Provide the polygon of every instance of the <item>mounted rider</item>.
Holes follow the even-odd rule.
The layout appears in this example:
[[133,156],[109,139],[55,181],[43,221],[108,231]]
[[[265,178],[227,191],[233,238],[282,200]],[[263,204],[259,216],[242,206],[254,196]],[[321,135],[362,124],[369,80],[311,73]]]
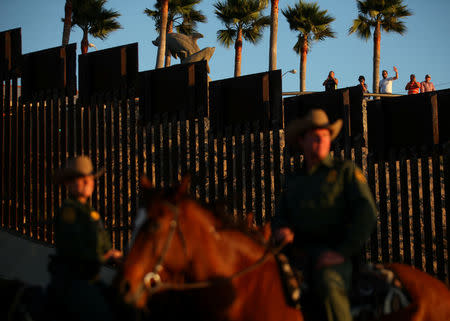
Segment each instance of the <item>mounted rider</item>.
[[321,306],[314,313],[324,311],[324,320],[352,321],[348,292],[352,277],[352,266],[351,257],[359,253],[364,243],[369,237],[376,223],[376,207],[369,187],[361,170],[350,161],[337,160],[330,157],[330,144],[338,135],[342,126],[342,119],[330,124],[325,112],[320,109],[312,109],[304,118],[294,120],[287,126],[286,141],[289,148],[302,151],[304,156],[303,167],[297,172],[286,177],[286,187],[282,195],[272,224],[275,237],[278,241],[292,243],[293,248],[302,254],[306,268],[305,273],[306,281],[310,287],[315,303]]
[[59,310],[56,314],[62,313],[67,320],[113,320],[114,316],[104,296],[104,286],[99,280],[100,266],[108,260],[118,259],[122,256],[121,252],[111,248],[111,242],[103,226],[100,214],[89,205],[88,200],[92,195],[96,178],[103,174],[104,170],[94,173],[92,162],[87,156],[79,156],[68,161],[68,166],[55,174],[56,183],[65,185],[69,193],[69,198],[63,202],[62,206],[55,216],[55,241],[56,255],[52,257],[49,266],[49,271],[51,275],[51,282],[48,289],[51,304]]

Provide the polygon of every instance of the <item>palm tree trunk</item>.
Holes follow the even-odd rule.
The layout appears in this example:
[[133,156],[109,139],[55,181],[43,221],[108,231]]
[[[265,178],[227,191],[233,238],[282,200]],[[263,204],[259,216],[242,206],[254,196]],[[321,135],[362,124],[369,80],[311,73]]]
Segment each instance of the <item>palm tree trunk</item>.
[[165,67],[164,66],[164,61],[166,50],[166,33],[167,29],[168,13],[168,4],[169,0],[160,0],[161,2],[161,16],[160,37],[160,43],[158,48],[156,65],[156,69]]
[[72,9],[72,0],[66,0],[65,7],[64,6],[65,12],[64,25],[63,29],[62,46],[66,46],[69,42],[70,36],[71,27]]
[[373,37],[374,41],[373,62],[373,92],[378,94],[379,90],[379,77],[380,55],[380,42],[381,38],[380,21],[378,21],[377,25],[374,31],[374,35]]
[[240,28],[239,27],[235,44],[235,68],[234,77],[239,77],[241,74],[241,66],[242,46],[242,29]]
[[277,66],[277,43],[278,21],[278,8],[279,0],[271,0],[271,18],[270,41],[270,45],[269,66],[269,70],[276,70]]
[[83,37],[81,43],[81,48],[82,54],[86,54],[88,51],[89,44],[88,37],[88,32],[87,30],[83,30]]
[[[165,62],[165,67],[169,67],[171,64],[171,54],[166,51]],[[167,30],[167,34],[172,33],[173,31],[173,20],[170,20],[168,23]]]
[[305,35],[302,40],[302,45],[300,55],[300,91],[304,93],[306,86],[306,81],[305,83],[306,77],[306,65],[307,61],[308,45],[307,38]]

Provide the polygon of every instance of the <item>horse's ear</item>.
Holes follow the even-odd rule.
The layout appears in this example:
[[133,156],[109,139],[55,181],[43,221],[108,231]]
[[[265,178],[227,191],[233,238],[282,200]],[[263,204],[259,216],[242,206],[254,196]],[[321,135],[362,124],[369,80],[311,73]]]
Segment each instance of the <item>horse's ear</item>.
[[269,241],[272,235],[271,225],[269,221],[262,226],[262,233],[265,241]]
[[190,187],[191,178],[189,174],[188,174],[184,176],[181,181],[176,192],[176,199],[180,199],[184,196],[187,195]]
[[148,178],[147,176],[143,175],[140,180],[140,186],[145,189],[151,189],[153,187],[151,182]]
[[254,226],[253,221],[254,217],[254,213],[253,212],[249,212],[246,217],[246,225],[249,230],[253,229]]

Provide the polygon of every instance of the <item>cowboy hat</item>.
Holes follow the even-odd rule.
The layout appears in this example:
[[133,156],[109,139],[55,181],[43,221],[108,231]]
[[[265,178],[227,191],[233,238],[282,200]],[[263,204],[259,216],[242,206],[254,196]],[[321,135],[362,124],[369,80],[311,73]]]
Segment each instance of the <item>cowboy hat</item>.
[[327,115],[324,110],[320,109],[311,109],[303,118],[295,119],[289,123],[286,129],[286,144],[291,148],[298,148],[298,143],[297,141],[298,137],[306,133],[308,130],[320,128],[324,128],[329,129],[331,141],[333,141],[338,135],[342,127],[343,123],[342,119],[337,119],[334,123],[330,123]]
[[105,172],[104,168],[100,169],[97,173],[94,173],[93,165],[91,159],[87,156],[82,155],[77,157],[73,158],[68,161],[67,167],[61,169],[55,173],[55,180],[57,184],[61,184],[76,178],[81,177],[92,175],[96,178],[100,176]]

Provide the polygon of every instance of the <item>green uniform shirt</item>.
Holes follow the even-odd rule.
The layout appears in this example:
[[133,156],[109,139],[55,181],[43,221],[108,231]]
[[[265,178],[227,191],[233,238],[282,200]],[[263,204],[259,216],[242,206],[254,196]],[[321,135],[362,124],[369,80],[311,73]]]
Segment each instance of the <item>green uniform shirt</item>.
[[61,257],[67,258],[80,261],[99,262],[103,262],[103,256],[107,251],[111,249],[111,243],[109,237],[103,227],[99,213],[97,212],[87,204],[83,204],[73,199],[67,199],[63,204],[56,217],[55,228],[55,238],[56,254]]
[[273,223],[274,228],[289,227],[294,230],[295,236],[294,244],[299,248],[307,252],[313,252],[329,250],[334,250],[347,257],[358,253],[364,243],[370,236],[376,222],[376,209],[370,189],[361,170],[349,161],[334,160],[328,157],[308,172],[305,168],[294,174],[290,175],[286,178],[286,189],[283,193]]

